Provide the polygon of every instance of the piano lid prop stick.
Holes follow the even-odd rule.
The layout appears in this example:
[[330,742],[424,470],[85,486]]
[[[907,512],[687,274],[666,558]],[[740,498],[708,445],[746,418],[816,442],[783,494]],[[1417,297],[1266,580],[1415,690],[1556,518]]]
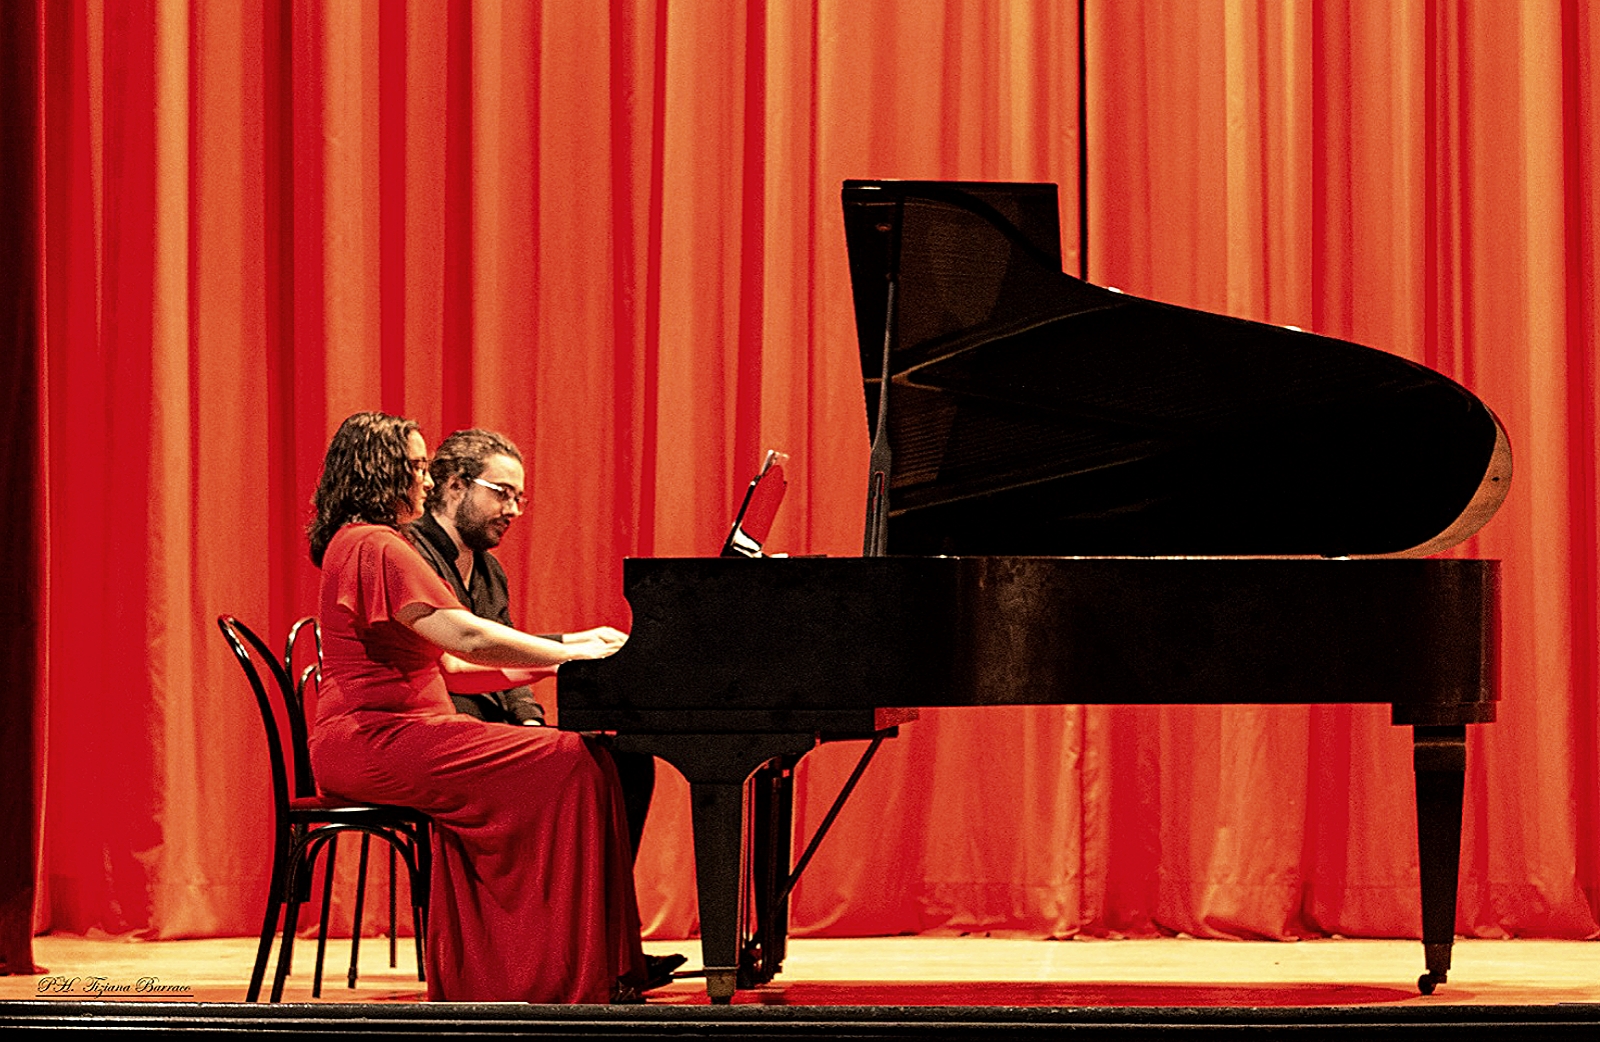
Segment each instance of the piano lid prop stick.
[[[892,266],[888,277],[884,341],[874,437],[870,457],[870,472],[867,516],[863,555],[869,557],[886,555],[888,508],[888,482],[891,469],[891,452],[887,431],[887,421],[891,351],[894,339],[897,279]],[[879,230],[887,232],[890,226],[880,223]]]
[[874,736],[808,844],[804,852],[787,878],[781,891],[771,902],[771,906],[778,906],[788,898],[871,761],[886,737],[892,736],[892,732],[881,731]]

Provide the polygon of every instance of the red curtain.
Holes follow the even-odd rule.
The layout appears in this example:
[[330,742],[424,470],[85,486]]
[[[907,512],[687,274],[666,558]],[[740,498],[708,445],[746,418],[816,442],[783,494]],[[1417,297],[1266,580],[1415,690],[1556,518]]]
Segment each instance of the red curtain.
[[[1145,296],[1349,338],[1422,361],[1464,382],[1502,416],[1517,453],[1511,499],[1462,553],[1506,562],[1501,722],[1471,729],[1460,929],[1471,934],[1582,937],[1600,932],[1600,714],[1595,369],[1600,7],[1582,0],[1527,5],[1084,1],[1044,0],[731,0],[727,3],[308,0],[34,0],[22,34],[40,57],[29,90],[4,93],[6,121],[37,111],[28,213],[39,244],[23,251],[38,413],[8,416],[8,458],[37,449],[39,476],[16,489],[41,515],[24,538],[45,579],[41,678],[4,697],[44,733],[39,928],[170,937],[253,933],[268,867],[260,722],[210,620],[224,610],[277,634],[314,603],[302,529],[326,437],[346,413],[374,406],[418,418],[431,441],[466,424],[503,429],[527,454],[533,507],[503,546],[520,620],[538,631],[628,620],[619,584],[623,556],[709,554],[762,448],[790,451],[790,491],[769,545],[799,553],[859,553],[867,441],[837,191],[846,176],[1053,181],[1059,183],[1067,269]],[[795,897],[797,932],[855,934],[942,930],[1226,936],[1418,934],[1409,740],[1380,707],[1054,707],[929,711],[883,751]],[[637,874],[642,908],[656,937],[695,929],[686,787],[664,769]],[[828,747],[801,766],[800,828],[814,827],[856,752]]]
[[[1499,414],[1514,443],[1516,478],[1497,518],[1457,553],[1504,560],[1502,700],[1498,724],[1469,729],[1469,785],[1458,928],[1477,935],[1593,936],[1600,907],[1600,772],[1597,768],[1596,358],[1600,196],[1600,9],[1591,4],[1090,4],[1090,277],[1153,297],[1350,338],[1425,363],[1468,385]],[[1296,711],[1158,709],[1161,813],[1137,829],[1160,854],[1153,908],[1159,925],[1190,932],[1391,934],[1416,929],[1404,733],[1367,707]],[[1254,807],[1265,799],[1278,806],[1271,821]]]
[[[40,489],[41,343],[39,332],[40,293],[32,262],[38,254],[39,116],[36,87],[39,71],[37,12],[23,4],[0,9],[0,98],[16,99],[0,120],[0,196],[9,201],[0,214],[0,336],[7,348],[0,352],[0,487],[18,490],[15,506],[20,524],[32,533],[41,532],[45,518]],[[31,941],[36,893],[40,761],[45,657],[41,621],[45,613],[42,542],[30,534],[0,558],[0,659],[8,664],[13,678],[0,710],[0,787],[6,794],[0,829],[7,838],[0,846],[0,975],[33,973]]]

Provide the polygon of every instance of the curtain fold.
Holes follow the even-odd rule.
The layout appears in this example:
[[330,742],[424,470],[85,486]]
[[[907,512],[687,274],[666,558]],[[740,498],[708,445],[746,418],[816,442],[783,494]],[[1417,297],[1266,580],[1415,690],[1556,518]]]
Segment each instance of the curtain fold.
[[[210,619],[226,611],[276,635],[315,604],[303,530],[325,440],[348,412],[375,407],[416,417],[431,441],[468,424],[502,429],[526,454],[531,506],[502,547],[519,621],[538,632],[628,621],[622,558],[715,553],[736,498],[766,447],[791,452],[790,490],[768,546],[797,553],[859,554],[868,440],[838,196],[845,177],[1057,182],[1066,270],[1146,297],[1347,338],[1425,363],[1462,382],[1499,413],[1517,452],[1512,494],[1494,521],[1456,553],[1505,561],[1500,722],[1471,728],[1459,930],[1478,936],[1588,937],[1600,933],[1600,526],[1596,513],[1598,7],[1587,0],[1521,4],[1049,0],[747,0],[705,5],[649,0],[248,0],[34,0],[0,16],[28,89],[0,92],[7,135],[25,135],[37,110],[37,176],[6,154],[4,179],[38,241],[9,251],[22,349],[0,458],[49,478],[16,485],[39,513],[16,581],[34,586],[39,674],[7,695],[7,743],[18,719],[47,725],[39,926],[166,938],[254,933],[269,864],[260,723]],[[794,896],[795,932],[838,935],[931,931],[1232,937],[1415,936],[1420,930],[1409,738],[1378,706],[1059,707],[930,710],[884,748]],[[655,937],[696,929],[686,785],[664,767],[637,871],[641,909]],[[798,827],[809,835],[858,752],[823,747],[799,767]]]
[[33,973],[32,940],[37,893],[39,804],[43,795],[42,774],[48,660],[41,621],[48,611],[45,546],[38,537],[46,525],[42,497],[33,492],[47,484],[37,431],[45,421],[39,286],[35,268],[42,222],[39,211],[43,148],[39,80],[42,62],[37,9],[20,3],[0,11],[0,96],[13,100],[0,125],[0,194],[10,202],[0,214],[0,242],[8,246],[0,255],[0,334],[7,346],[0,361],[0,485],[17,491],[18,515],[28,533],[0,563],[0,655],[11,667],[11,691],[0,719],[0,787],[9,795],[0,814],[0,831],[9,839],[0,849],[0,975]]

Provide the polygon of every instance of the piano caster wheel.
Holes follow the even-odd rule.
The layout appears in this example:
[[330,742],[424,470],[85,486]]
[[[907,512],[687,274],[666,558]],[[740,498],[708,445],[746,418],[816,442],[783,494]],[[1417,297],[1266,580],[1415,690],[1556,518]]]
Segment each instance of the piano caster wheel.
[[1427,972],[1420,976],[1417,983],[1421,995],[1432,995],[1438,984],[1446,982],[1447,978],[1444,973]]
[[708,970],[706,974],[706,985],[708,997],[711,1003],[720,1005],[730,1003],[735,991],[736,979],[736,970],[719,970]]

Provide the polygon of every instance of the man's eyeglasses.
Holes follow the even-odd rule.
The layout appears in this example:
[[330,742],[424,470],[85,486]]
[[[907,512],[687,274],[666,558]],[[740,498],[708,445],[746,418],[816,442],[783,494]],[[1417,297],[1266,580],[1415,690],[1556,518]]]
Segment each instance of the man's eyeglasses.
[[521,509],[525,506],[527,497],[525,493],[516,491],[507,486],[475,477],[470,479],[474,483],[493,491],[501,502],[507,504],[514,504],[517,508]]

